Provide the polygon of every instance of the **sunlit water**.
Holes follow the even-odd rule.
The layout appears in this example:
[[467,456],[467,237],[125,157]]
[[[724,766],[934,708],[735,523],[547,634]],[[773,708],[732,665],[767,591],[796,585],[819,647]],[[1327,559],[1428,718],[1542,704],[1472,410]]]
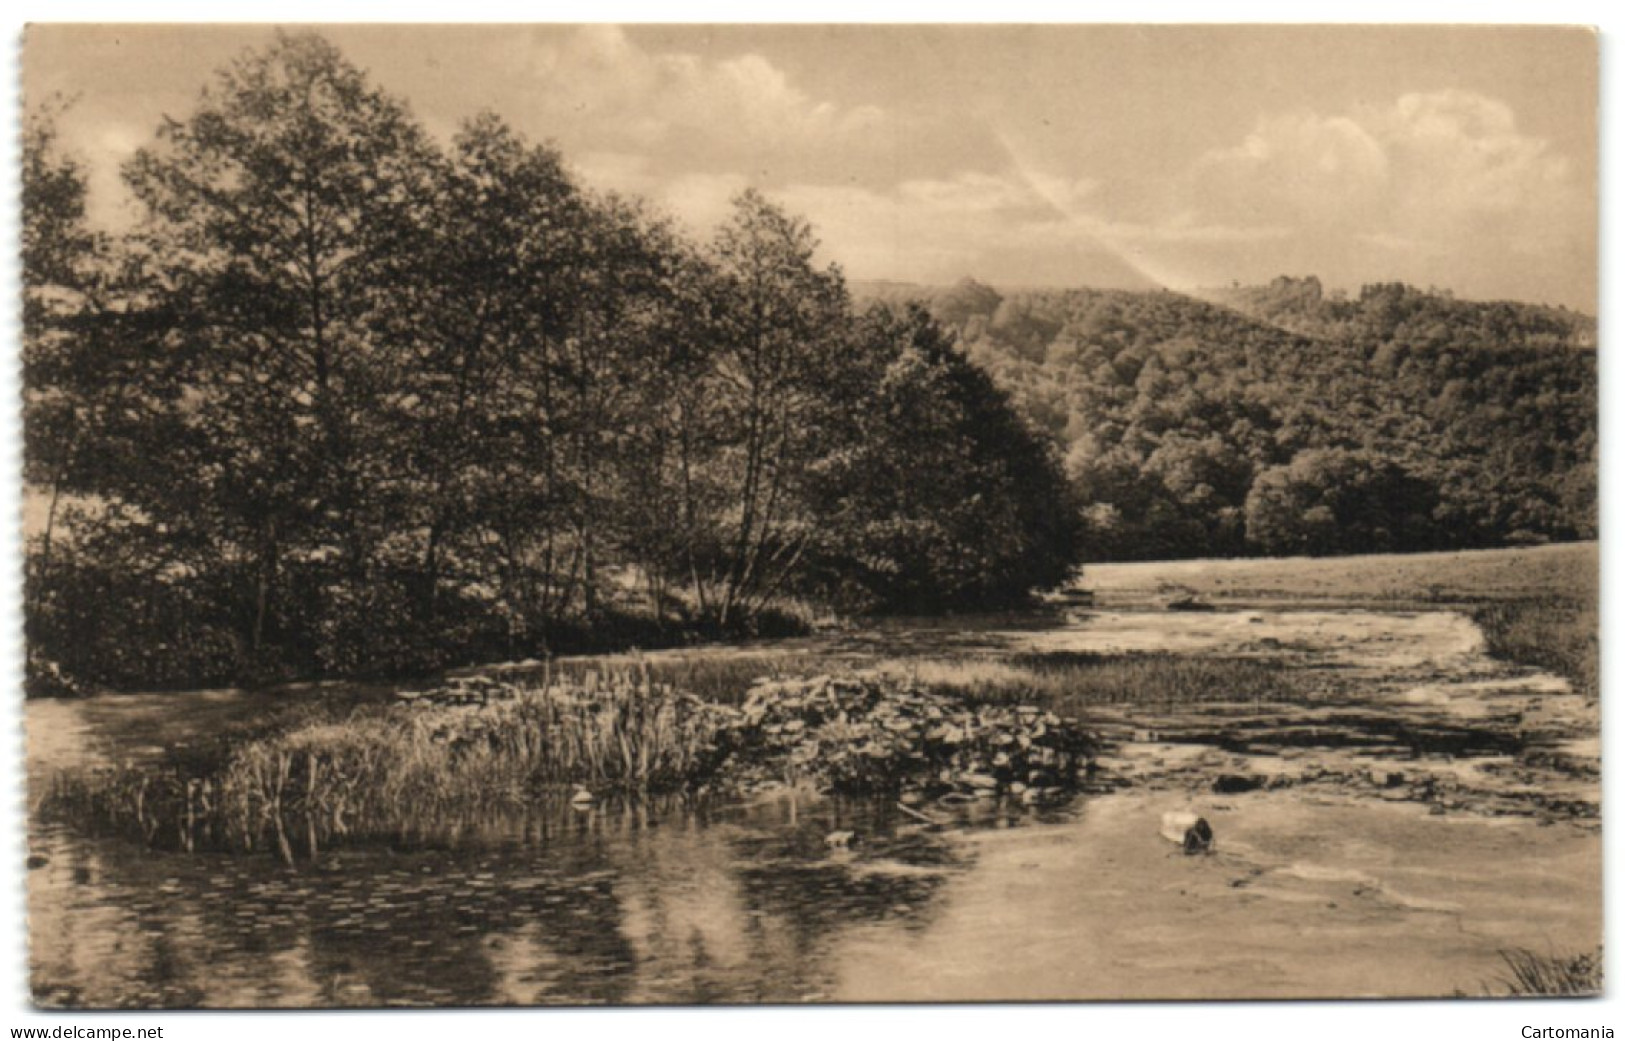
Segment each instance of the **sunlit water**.
[[[1426,807],[1291,789],[1217,798],[1151,785],[1042,810],[984,802],[968,808],[929,807],[945,826],[933,827],[889,806],[785,796],[749,803],[603,803],[584,810],[561,805],[520,817],[475,822],[400,845],[340,849],[289,869],[267,855],[153,853],[119,840],[88,838],[36,820],[30,834],[29,894],[32,983],[39,1002],[76,1007],[434,1005],[1449,995],[1495,989],[1502,949],[1591,950],[1600,938],[1600,844],[1595,829],[1523,818],[1431,817]],[[35,786],[51,770],[111,756],[139,755],[258,709],[240,695],[198,694],[29,705],[30,775]],[[1174,642],[1194,641],[1216,626],[1257,638],[1314,642],[1318,616],[1273,625],[1223,617],[1171,623]],[[1187,858],[1157,833],[1163,811],[1193,808],[1209,816],[1219,836],[1215,855]],[[1360,615],[1356,637],[1388,648],[1423,642],[1415,617]],[[1440,653],[1453,661],[1477,648],[1455,622],[1437,625]],[[833,831],[857,833],[852,849],[827,843]]]

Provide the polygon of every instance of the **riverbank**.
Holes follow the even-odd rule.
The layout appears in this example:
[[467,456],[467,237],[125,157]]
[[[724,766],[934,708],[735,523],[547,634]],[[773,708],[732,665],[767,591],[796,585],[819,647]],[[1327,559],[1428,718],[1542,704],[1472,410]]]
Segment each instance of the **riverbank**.
[[1470,615],[1483,629],[1491,653],[1504,660],[1549,669],[1568,679],[1583,695],[1598,696],[1600,560],[1596,541],[1525,548],[1348,557],[1178,561],[1090,566],[1086,582],[1102,605],[1129,607],[1150,606],[1172,595],[1189,595],[1211,604],[1234,607],[1310,606],[1405,610],[1458,610]]

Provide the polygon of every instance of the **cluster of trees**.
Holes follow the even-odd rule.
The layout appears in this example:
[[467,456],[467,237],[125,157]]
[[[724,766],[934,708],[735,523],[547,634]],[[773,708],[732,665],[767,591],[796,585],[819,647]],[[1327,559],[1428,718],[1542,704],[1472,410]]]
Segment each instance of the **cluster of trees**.
[[1158,559],[1212,555],[1319,554],[1470,548],[1597,536],[1597,393],[1594,319],[1561,309],[1502,302],[1470,302],[1396,283],[1366,286],[1355,299],[1323,292],[1318,280],[1281,278],[1268,285],[1214,292],[1211,302],[1169,292],[1082,290],[1001,293],[969,280],[939,291],[887,285],[868,291],[880,299],[919,297],[1064,451],[1075,496],[1083,505],[1090,559]]
[[450,663],[601,643],[756,630],[790,597],[849,610],[918,610],[1007,604],[1065,578],[1078,558],[1079,515],[1053,446],[922,309],[854,306],[838,268],[818,268],[808,225],[748,192],[709,243],[694,243],[633,200],[585,192],[552,149],[528,143],[493,115],[472,118],[445,148],[319,36],[288,36],[224,69],[188,119],[167,121],[123,171],[145,220],[116,239],[86,227],[84,170],[57,145],[49,112],[31,115],[24,148],[26,475],[47,516],[30,545],[26,620],[34,669],[120,687],[428,670]]

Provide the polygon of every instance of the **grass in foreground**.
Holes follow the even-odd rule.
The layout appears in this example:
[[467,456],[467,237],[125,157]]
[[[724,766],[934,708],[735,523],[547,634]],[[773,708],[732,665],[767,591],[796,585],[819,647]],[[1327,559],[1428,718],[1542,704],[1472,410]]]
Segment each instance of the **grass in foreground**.
[[784,679],[852,668],[852,660],[818,653],[752,651],[726,646],[673,656],[610,655],[596,658],[564,659],[543,667],[506,673],[516,678],[530,678],[546,683],[555,681],[573,685],[588,683],[600,675],[635,674],[643,683],[680,690],[706,702],[737,707],[743,703],[753,682],[761,678]]
[[1600,946],[1595,953],[1566,956],[1539,953],[1523,948],[1500,952],[1510,974],[1499,981],[1511,996],[1585,996],[1601,993],[1603,980],[1603,958]]

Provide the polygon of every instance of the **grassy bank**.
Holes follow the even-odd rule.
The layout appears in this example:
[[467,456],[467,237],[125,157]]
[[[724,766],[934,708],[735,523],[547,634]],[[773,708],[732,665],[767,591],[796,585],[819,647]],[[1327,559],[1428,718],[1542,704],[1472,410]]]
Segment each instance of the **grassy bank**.
[[1267,603],[1330,605],[1395,610],[1455,609],[1468,614],[1483,628],[1490,653],[1501,659],[1552,671],[1569,679],[1577,691],[1595,698],[1598,692],[1598,641],[1599,551],[1595,541],[1519,549],[1307,559],[1175,561],[1143,564],[1101,565],[1086,568],[1085,583],[1107,605],[1145,605],[1178,589],[1220,606],[1243,606]]
[[1599,560],[1597,542],[1582,542],[1527,548],[1436,553],[1363,555],[1346,557],[1188,560],[1130,564],[1099,564],[1086,567],[1084,584],[1109,605],[1150,601],[1171,585],[1190,589],[1204,599],[1241,605],[1257,601],[1338,602],[1390,607],[1521,599],[1596,589]]
[[1599,696],[1599,616],[1596,596],[1552,595],[1477,606],[1471,615],[1481,627],[1492,655],[1499,658],[1548,670],[1569,680],[1577,692],[1594,699]]

